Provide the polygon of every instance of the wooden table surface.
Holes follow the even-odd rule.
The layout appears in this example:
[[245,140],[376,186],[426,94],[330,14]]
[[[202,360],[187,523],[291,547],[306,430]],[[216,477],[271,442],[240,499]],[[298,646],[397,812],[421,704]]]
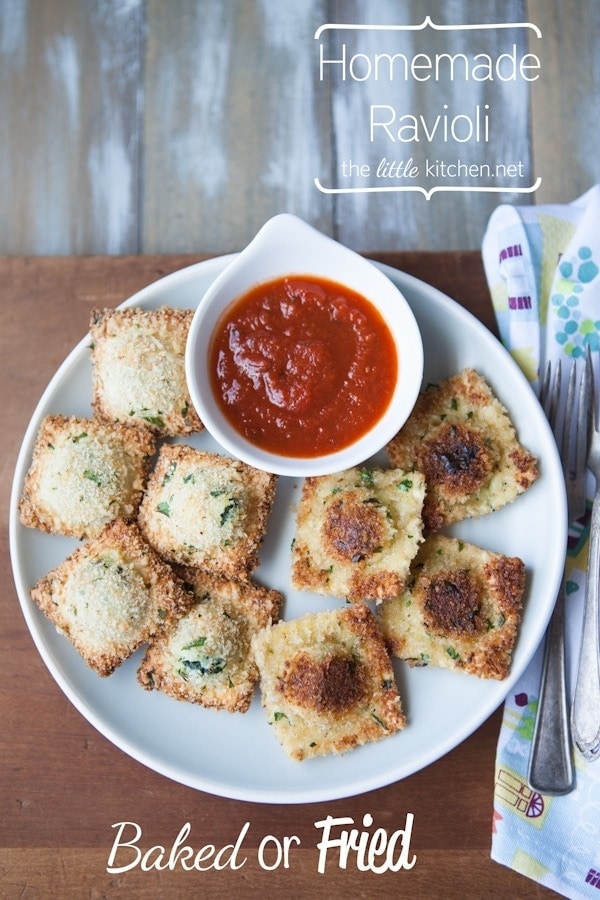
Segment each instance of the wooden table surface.
[[[556,895],[490,859],[495,751],[501,715],[498,710],[475,734],[436,763],[392,786],[346,800],[297,806],[265,805],[219,798],[174,783],[148,769],[113,746],[80,715],[61,692],[46,669],[27,630],[13,584],[9,558],[7,512],[14,465],[24,431],[45,385],[66,355],[85,333],[92,306],[113,306],[160,276],[205,256],[156,256],[0,259],[0,299],[2,315],[0,377],[4,427],[0,430],[1,498],[0,558],[2,626],[0,630],[0,897],[80,898],[85,897],[169,898],[242,896],[347,897],[494,898],[538,898]],[[351,859],[347,870],[340,869],[332,856],[324,875],[317,872],[319,833],[314,824],[328,815],[351,817],[359,829],[367,812],[390,835],[415,815],[410,850],[417,858],[412,869],[378,874],[358,870]],[[170,846],[187,821],[192,825],[188,843],[196,849],[211,843],[218,849],[235,841],[246,823],[250,823],[243,845],[246,862],[242,867],[202,872],[139,870],[118,874],[107,874],[108,858],[115,834],[113,824],[126,821],[138,824],[143,832],[140,847]],[[371,254],[377,258],[424,279],[454,297],[493,329],[493,316],[478,252]],[[289,867],[269,870],[259,865],[258,846],[268,836],[298,836],[301,845],[292,847]]]
[[[0,0],[0,255],[107,254],[197,252],[224,253],[242,248],[270,215],[293,212],[356,250],[478,250],[489,215],[498,203],[568,203],[600,179],[598,151],[600,2],[591,0],[305,0]],[[351,177],[350,165],[377,168],[381,160],[412,162],[424,173],[426,161],[473,164],[474,176],[420,180],[419,184],[469,187],[470,193],[435,193],[428,199],[415,192],[324,194],[315,187],[316,177],[324,188],[403,187],[408,179]],[[406,80],[398,64],[393,79],[365,77],[367,61],[385,53],[420,61],[443,54],[457,58],[452,74],[446,65],[437,81],[422,70]],[[417,140],[394,141],[380,124],[371,136],[370,107],[383,117],[423,116],[431,140],[422,128]],[[481,54],[505,61],[501,79],[464,78],[461,59]],[[541,62],[534,81],[510,75],[512,48],[519,60],[531,53]],[[466,136],[478,109],[489,120],[489,140]],[[517,176],[478,177],[478,166],[521,166]],[[326,60],[340,60],[345,44],[347,61],[356,56],[355,79],[333,62],[320,67],[320,50]],[[327,23],[392,26],[390,31],[328,29],[316,34]],[[456,139],[444,134],[445,123],[461,115]],[[539,179],[536,193],[515,193]],[[416,29],[428,15],[437,28]]]

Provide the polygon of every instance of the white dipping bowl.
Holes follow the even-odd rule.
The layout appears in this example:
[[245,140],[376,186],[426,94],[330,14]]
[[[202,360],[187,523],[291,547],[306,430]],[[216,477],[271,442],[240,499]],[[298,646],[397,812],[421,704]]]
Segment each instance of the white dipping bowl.
[[[420,332],[414,316],[405,298],[395,285],[372,263],[292,215],[282,214],[269,219],[251,242],[218,276],[200,300],[190,326],[185,359],[187,381],[191,399],[204,425],[216,441],[233,456],[259,469],[280,475],[302,477],[329,474],[363,463],[383,448],[402,426],[412,410],[420,390],[423,374],[423,347]],[[398,358],[398,379],[388,408],[368,432],[341,450],[310,458],[286,456],[269,452],[246,439],[226,419],[213,393],[209,368],[211,339],[218,322],[229,306],[257,285],[284,276],[320,277],[346,286],[366,298],[381,314],[394,339]]]

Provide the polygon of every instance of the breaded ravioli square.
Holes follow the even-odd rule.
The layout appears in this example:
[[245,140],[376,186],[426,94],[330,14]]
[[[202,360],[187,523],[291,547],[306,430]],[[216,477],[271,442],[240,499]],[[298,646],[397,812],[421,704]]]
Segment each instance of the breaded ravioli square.
[[21,524],[50,533],[58,533],[79,538],[87,538],[97,535],[107,523],[117,518],[135,518],[147,476],[151,457],[155,449],[155,437],[147,431],[117,424],[109,425],[95,418],[54,415],[42,419],[34,447],[31,465],[25,479],[19,508]]
[[340,754],[366,743],[380,740],[401,730],[406,724],[391,662],[375,617],[365,603],[348,607],[311,613],[266,628],[252,639],[259,669],[262,701],[269,722],[286,753],[295,761],[330,754]]
[[83,544],[57,567],[39,581],[31,592],[32,599],[44,613],[70,641],[89,666],[102,676],[108,676],[140,647],[167,626],[191,604],[191,596],[169,566],[147,545],[135,524],[117,520],[107,525],[100,535]]
[[292,554],[292,584],[296,589],[337,596],[356,602],[394,597],[402,590],[409,566],[418,549],[423,534],[422,509],[425,489],[423,475],[417,472],[407,473],[399,469],[352,468],[336,474],[306,478],[297,512],[296,531]]
[[264,535],[275,492],[276,477],[237,460],[180,444],[166,444],[161,447],[140,507],[138,519],[143,533],[160,555],[171,562],[201,568],[226,577],[245,577],[258,566],[258,550]]
[[426,529],[432,533],[451,523],[489,513],[512,501],[532,484],[538,475],[536,458],[520,444],[509,415],[482,376],[472,369],[466,369],[439,384],[430,386],[420,395],[409,419],[387,447],[392,465],[424,473],[427,487],[423,515]]
[[522,560],[486,550],[460,540],[440,535],[433,535],[424,542],[412,567],[412,578],[403,594],[393,600],[384,602],[379,610],[383,633],[391,653],[415,666],[431,665],[461,671],[486,679],[503,680],[508,673],[521,615],[525,580],[525,568]]
[[107,420],[145,427],[162,436],[183,435],[201,431],[203,427],[191,402],[185,375],[185,348],[193,310],[172,308],[164,306],[156,310],[136,308],[94,310],[91,315],[90,330],[92,345],[93,387],[93,406],[97,414]]
[[150,645],[138,673],[138,681],[147,690],[156,689],[176,699],[231,712],[247,712],[259,674],[251,647],[251,638],[263,628],[278,620],[283,597],[280,593],[257,584],[220,578],[198,570],[189,570],[180,574],[193,590],[195,603],[168,631],[160,634]]

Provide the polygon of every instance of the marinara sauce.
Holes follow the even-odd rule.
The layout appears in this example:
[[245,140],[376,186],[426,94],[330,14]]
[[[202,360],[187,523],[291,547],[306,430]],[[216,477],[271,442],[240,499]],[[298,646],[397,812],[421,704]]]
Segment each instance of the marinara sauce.
[[264,450],[284,456],[313,457],[341,450],[363,436],[382,416],[390,402],[398,377],[398,358],[392,334],[380,313],[366,298],[340,284],[316,277],[291,275],[260,284],[232,304],[222,316],[213,334],[210,352],[211,387],[227,420],[241,435]]

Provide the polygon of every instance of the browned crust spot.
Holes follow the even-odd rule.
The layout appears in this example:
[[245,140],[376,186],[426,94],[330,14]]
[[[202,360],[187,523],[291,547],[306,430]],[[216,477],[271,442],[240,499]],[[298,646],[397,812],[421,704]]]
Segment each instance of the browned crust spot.
[[342,562],[358,563],[373,555],[382,545],[384,539],[382,519],[374,507],[358,500],[353,495],[346,495],[330,505],[326,512],[322,528],[322,535],[325,546],[331,555]]
[[423,620],[425,627],[429,630],[446,634],[469,635],[480,633],[485,630],[486,625],[480,614],[482,592],[481,585],[466,571],[454,571],[431,579],[424,588],[425,601],[424,599]]
[[417,450],[418,467],[422,467],[428,481],[445,485],[447,491],[460,496],[476,491],[485,481],[494,464],[494,458],[486,444],[482,434],[463,425],[451,423],[446,423],[438,432],[435,439],[422,445]]
[[288,662],[280,685],[280,689],[288,701],[302,707],[311,708],[320,713],[336,714],[343,713],[356,704],[365,693],[365,678],[364,667],[358,659],[345,654],[338,654],[316,659],[305,651],[301,651]]

